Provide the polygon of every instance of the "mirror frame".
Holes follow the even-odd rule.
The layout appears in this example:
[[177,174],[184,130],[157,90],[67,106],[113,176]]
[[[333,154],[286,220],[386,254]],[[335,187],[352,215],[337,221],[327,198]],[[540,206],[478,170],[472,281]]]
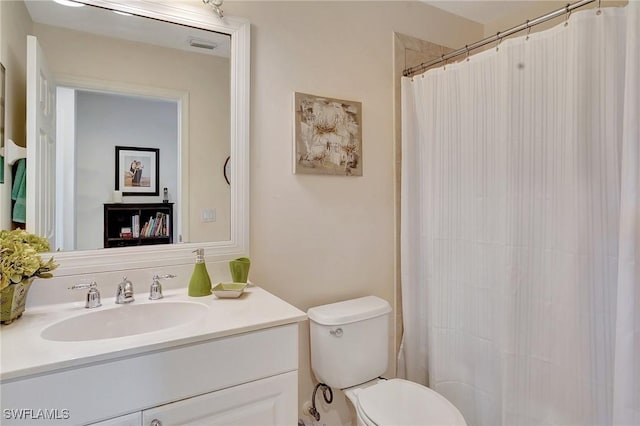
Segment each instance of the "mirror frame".
[[55,271],[55,276],[64,276],[177,265],[193,263],[194,256],[192,252],[197,248],[205,248],[206,261],[224,261],[239,257],[249,256],[249,161],[250,65],[250,23],[245,19],[233,17],[220,18],[205,4],[151,0],[74,0],[89,5],[124,12],[159,20],[223,33],[231,36],[230,74],[231,121],[230,126],[231,186],[230,240],[226,241],[195,243],[176,243],[169,245],[155,245],[52,253],[60,267]]

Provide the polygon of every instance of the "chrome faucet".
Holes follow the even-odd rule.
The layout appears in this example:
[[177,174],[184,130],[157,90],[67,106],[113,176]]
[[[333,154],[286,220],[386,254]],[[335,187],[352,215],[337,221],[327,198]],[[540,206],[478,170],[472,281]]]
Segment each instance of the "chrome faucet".
[[97,288],[97,284],[94,280],[90,283],[80,283],[76,284],[69,288],[70,290],[85,289],[89,289],[86,298],[85,308],[91,309],[92,308],[96,308],[101,306],[101,299],[100,294]]
[[123,304],[130,303],[134,301],[134,295],[133,286],[132,282],[128,280],[126,276],[124,276],[122,282],[119,283],[117,287],[116,297],[115,304]]
[[159,280],[162,279],[167,279],[174,278],[177,276],[169,273],[165,275],[154,275],[152,284],[150,288],[149,296],[149,300],[156,300],[160,299],[164,297],[162,293],[162,288],[161,284]]

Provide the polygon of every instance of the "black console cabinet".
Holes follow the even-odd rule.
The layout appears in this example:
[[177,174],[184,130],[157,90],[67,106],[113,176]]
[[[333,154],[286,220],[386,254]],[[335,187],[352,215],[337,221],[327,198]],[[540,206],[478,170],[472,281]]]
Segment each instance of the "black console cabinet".
[[173,240],[173,203],[109,203],[104,205],[104,248],[159,244],[171,244]]

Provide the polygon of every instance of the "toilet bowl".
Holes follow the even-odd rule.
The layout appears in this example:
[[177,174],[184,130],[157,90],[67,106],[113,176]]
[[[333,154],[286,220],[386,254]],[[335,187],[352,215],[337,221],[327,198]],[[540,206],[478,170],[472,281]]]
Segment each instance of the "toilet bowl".
[[355,408],[358,426],[418,426],[427,425],[450,426],[466,426],[464,418],[454,405],[441,395],[427,387],[402,379],[391,379],[389,380],[379,380],[344,390],[345,394]]
[[441,395],[425,386],[402,379],[377,379],[387,370],[388,354],[390,305],[384,300],[374,296],[365,297],[311,308],[307,311],[310,322],[311,359],[312,370],[319,381],[330,387],[343,390],[355,409],[357,426],[467,426],[464,418],[454,405]]

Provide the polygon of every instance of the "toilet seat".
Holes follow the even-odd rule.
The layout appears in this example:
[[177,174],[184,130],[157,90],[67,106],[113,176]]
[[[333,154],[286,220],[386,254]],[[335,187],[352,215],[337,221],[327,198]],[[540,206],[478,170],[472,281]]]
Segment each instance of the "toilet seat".
[[382,380],[374,385],[352,392],[355,408],[363,423],[370,426],[414,426],[418,425],[459,426],[467,425],[464,418],[451,402],[436,392],[426,387],[413,382],[400,379],[392,379],[390,380]]

